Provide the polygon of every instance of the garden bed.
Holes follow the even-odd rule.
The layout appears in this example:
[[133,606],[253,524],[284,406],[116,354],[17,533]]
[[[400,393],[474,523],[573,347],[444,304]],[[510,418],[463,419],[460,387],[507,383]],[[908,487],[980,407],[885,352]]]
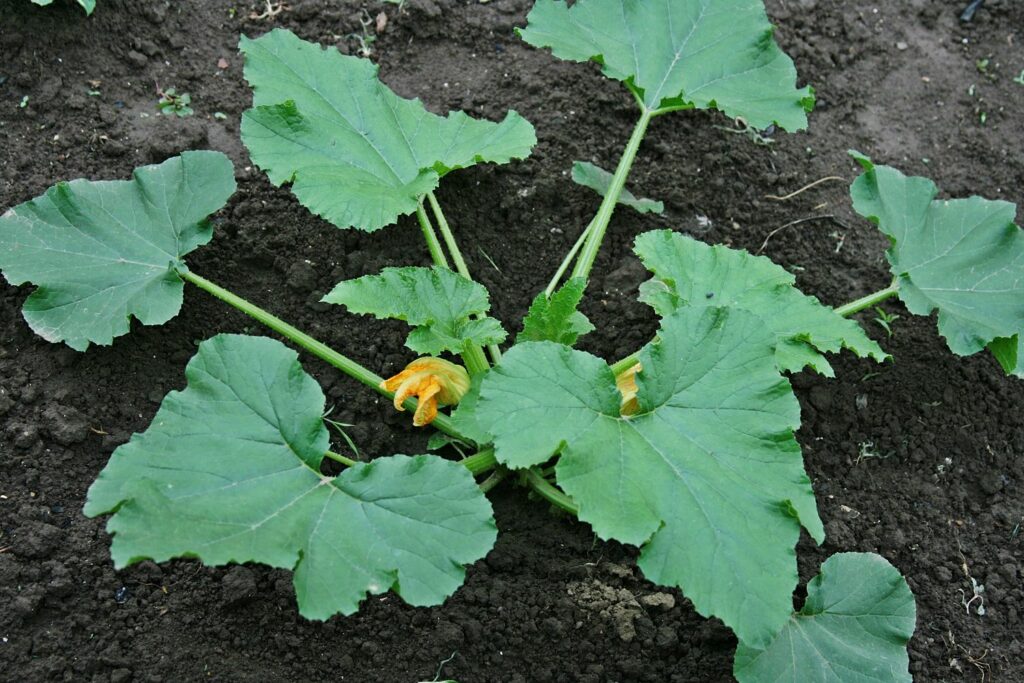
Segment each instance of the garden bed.
[[[82,354],[35,337],[19,312],[28,289],[4,286],[0,326],[0,663],[10,680],[129,681],[190,680],[513,681],[730,681],[735,638],[719,621],[702,619],[678,593],[643,581],[630,548],[597,540],[589,528],[504,484],[491,494],[501,535],[492,553],[469,569],[466,585],[440,608],[413,609],[391,594],[369,598],[358,615],[317,624],[298,617],[289,573],[259,566],[207,569],[189,560],[113,571],[103,519],[83,518],[84,494],[114,448],[148,425],[166,391],[184,386],[184,367],[198,342],[220,332],[264,333],[250,320],[193,288],[179,317]],[[102,0],[89,20],[72,1],[42,9],[20,0],[0,10],[0,210],[32,198],[61,178],[126,178],[133,168],[191,149],[218,149],[234,159],[240,190],[217,218],[214,242],[190,258],[190,266],[388,377],[410,361],[403,325],[348,314],[318,301],[335,283],[392,265],[430,262],[414,219],[372,234],[339,230],[314,217],[251,165],[239,138],[238,117],[252,102],[236,47],[240,32],[254,37],[278,25],[349,53],[368,46],[386,84],[437,112],[458,108],[494,120],[513,108],[536,125],[539,144],[528,161],[454,172],[437,193],[460,236],[472,272],[492,291],[493,313],[512,331],[597,208],[598,198],[566,180],[573,159],[613,167],[635,120],[633,100],[594,66],[561,62],[515,38],[531,2],[411,0],[404,5],[298,0],[278,15],[257,20],[261,3]],[[635,296],[647,273],[629,248],[639,232],[668,226],[704,240],[762,252],[797,275],[800,288],[835,306],[886,286],[885,237],[851,210],[847,187],[857,172],[845,150],[853,147],[909,173],[931,176],[951,197],[977,194],[1024,204],[1024,82],[1024,5],[990,0],[969,25],[959,22],[960,3],[768,0],[780,43],[819,96],[809,131],[757,145],[720,114],[702,112],[666,117],[652,124],[629,185],[666,204],[664,217],[616,213],[583,309],[600,331],[583,338],[579,347],[613,361],[632,352],[653,336],[658,320]],[[961,360],[951,355],[931,320],[911,317],[892,301],[893,337],[861,313],[867,331],[896,359],[882,366],[844,354],[833,359],[836,380],[805,373],[793,377],[804,412],[800,440],[828,537],[820,549],[805,537],[798,548],[802,583],[835,551],[877,551],[902,571],[918,600],[918,629],[910,645],[911,670],[918,681],[1024,679],[1022,556],[1024,513],[1024,383],[1006,376],[988,353]],[[363,456],[424,452],[426,437],[384,401],[312,357],[303,357]],[[193,117],[160,116],[156,85],[192,95]],[[828,176],[842,176],[785,201],[773,200]],[[971,604],[972,579],[984,586],[984,615]]]

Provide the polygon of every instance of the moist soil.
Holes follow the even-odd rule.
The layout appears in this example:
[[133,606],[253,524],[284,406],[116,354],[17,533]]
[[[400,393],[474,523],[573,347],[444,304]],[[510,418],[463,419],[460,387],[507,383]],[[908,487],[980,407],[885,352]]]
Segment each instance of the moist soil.
[[[590,529],[506,483],[491,494],[501,536],[487,558],[469,567],[465,586],[440,608],[412,609],[392,594],[369,598],[355,616],[314,623],[298,617],[289,573],[260,566],[205,568],[191,560],[113,570],[104,520],[81,515],[86,489],[117,446],[148,425],[166,391],[184,386],[183,369],[197,342],[220,332],[264,333],[253,321],[192,288],[181,315],[163,327],[135,327],[131,335],[83,354],[42,341],[28,330],[18,310],[30,289],[1,285],[0,318],[0,678],[12,681],[501,681],[730,681],[735,639],[719,621],[701,618],[679,592],[645,582],[635,565],[636,549],[597,540]],[[409,219],[374,234],[338,230],[314,217],[252,166],[239,140],[238,119],[251,102],[236,47],[240,32],[254,37],[278,25],[353,54],[365,43],[388,85],[439,113],[457,107],[494,120],[513,107],[535,124],[540,142],[530,160],[501,167],[481,166],[450,175],[439,193],[474,272],[492,293],[494,312],[512,331],[597,206],[597,198],[566,179],[573,159],[614,167],[636,117],[623,86],[602,78],[596,66],[563,63],[520,42],[514,34],[529,8],[528,0],[409,0],[402,5],[323,0],[293,0],[279,15],[260,18],[263,2],[102,0],[89,20],[68,0],[41,9],[24,0],[5,0],[0,18],[0,210],[31,199],[62,178],[114,179],[187,149],[214,148],[233,157],[240,190],[216,219],[216,239],[189,259],[194,270],[285,318],[386,376],[410,361],[401,324],[353,316],[317,301],[334,283],[393,265],[429,262],[418,231]],[[629,249],[638,232],[668,226],[701,239],[764,253],[797,275],[800,288],[835,306],[887,285],[883,236],[851,211],[846,185],[857,174],[848,147],[936,181],[950,197],[972,194],[1024,201],[1024,84],[1013,81],[1024,69],[1024,2],[989,0],[969,24],[958,20],[964,1],[769,0],[780,42],[819,96],[809,131],[758,144],[719,113],[684,113],[655,120],[629,183],[640,193],[666,202],[662,218],[618,211],[598,261],[584,312],[599,326],[580,346],[607,359],[622,358],[651,337],[656,319],[634,296],[646,273]],[[829,538],[821,548],[805,537],[799,545],[801,582],[813,577],[824,558],[838,551],[878,551],[904,573],[917,598],[919,624],[909,649],[916,681],[1024,681],[1022,545],[1024,510],[1024,383],[1005,376],[989,355],[953,358],[930,319],[910,317],[897,302],[885,304],[898,318],[890,338],[868,312],[860,320],[896,359],[881,366],[843,354],[833,359],[837,377],[793,376],[804,414],[799,437]],[[312,357],[303,357],[363,457],[424,451],[427,436],[376,396]],[[159,116],[156,85],[192,94],[194,117]],[[784,202],[772,199],[829,176],[839,176]],[[985,588],[972,604],[972,580]]]

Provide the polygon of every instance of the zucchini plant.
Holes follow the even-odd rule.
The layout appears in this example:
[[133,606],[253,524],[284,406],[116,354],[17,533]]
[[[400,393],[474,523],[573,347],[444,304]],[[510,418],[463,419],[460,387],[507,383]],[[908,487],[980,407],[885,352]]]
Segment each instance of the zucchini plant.
[[[913,314],[939,313],[939,331],[959,356],[990,349],[1009,374],[1024,375],[1024,248],[1013,205],[979,199],[939,201],[935,185],[854,154],[865,170],[852,189],[854,208],[891,237],[892,286],[834,310],[796,288],[793,276],[766,258],[659,229],[639,236],[634,249],[652,274],[639,296],[662,320],[656,336],[637,353],[611,363],[572,347],[594,327],[578,309],[613,211],[620,203],[657,212],[655,203],[625,194],[626,179],[652,118],[693,109],[716,109],[756,127],[803,128],[814,99],[810,88],[797,88],[795,67],[775,43],[761,0],[682,0],[672,3],[538,0],[521,35],[526,41],[571,61],[594,60],[633,94],[641,114],[614,173],[579,164],[575,176],[604,196],[596,215],[532,305],[512,345],[501,322],[489,316],[490,294],[472,276],[434,190],[448,173],[476,164],[526,159],[536,141],[532,125],[514,111],[495,123],[457,112],[439,116],[387,89],[373,64],[302,40],[284,29],[240,42],[255,103],[243,116],[242,137],[254,161],[276,185],[288,185],[303,206],[338,227],[375,231],[414,213],[434,266],[389,268],[338,284],[323,299],[356,313],[408,322],[407,347],[421,357],[388,380],[190,269],[185,258],[214,237],[209,216],[224,207],[235,189],[233,166],[220,152],[191,152],[135,171],[131,181],[65,182],[0,216],[0,269],[11,284],[33,283],[22,312],[36,334],[81,351],[128,333],[132,317],[147,326],[164,323],[180,311],[186,283],[217,297],[412,413],[414,425],[438,430],[434,443],[456,442],[474,453],[456,462],[437,455],[389,455],[360,463],[331,450],[322,391],[285,344],[265,337],[219,335],[202,343],[186,370],[187,388],[167,395],[148,429],[117,449],[88,492],[87,516],[110,515],[111,553],[117,568],[145,559],[196,558],[209,566],[252,561],[293,570],[299,612],[313,620],[354,613],[365,596],[393,590],[412,605],[438,605],[461,585],[466,565],[486,556],[497,534],[486,492],[506,480],[515,481],[592,526],[598,536],[640,547],[639,566],[651,582],[681,589],[702,615],[719,617],[740,639],[733,672],[740,681],[850,680],[836,671],[856,671],[861,681],[910,681],[906,645],[915,628],[915,600],[900,572],[876,554],[837,554],[824,563],[799,613],[791,600],[798,581],[795,547],[802,528],[820,544],[824,531],[796,437],[801,411],[786,374],[805,368],[832,376],[826,354],[845,350],[882,362],[890,358],[849,316],[897,295]],[[345,467],[338,477],[324,474],[325,459]]]

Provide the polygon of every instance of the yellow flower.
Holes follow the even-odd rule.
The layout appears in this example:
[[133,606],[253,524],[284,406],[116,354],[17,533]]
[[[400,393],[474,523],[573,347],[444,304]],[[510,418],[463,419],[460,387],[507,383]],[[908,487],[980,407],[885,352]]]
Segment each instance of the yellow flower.
[[636,374],[642,371],[642,367],[641,363],[637,363],[623,372],[616,377],[616,385],[622,397],[620,408],[620,414],[624,416],[634,415],[637,411],[638,407]]
[[405,400],[414,396],[418,398],[418,405],[414,415],[413,424],[418,427],[425,426],[434,420],[437,414],[438,405],[456,405],[468,391],[470,384],[469,375],[463,367],[439,358],[423,357],[412,362],[400,373],[382,382],[380,386],[390,392],[394,392],[394,407],[402,412]]

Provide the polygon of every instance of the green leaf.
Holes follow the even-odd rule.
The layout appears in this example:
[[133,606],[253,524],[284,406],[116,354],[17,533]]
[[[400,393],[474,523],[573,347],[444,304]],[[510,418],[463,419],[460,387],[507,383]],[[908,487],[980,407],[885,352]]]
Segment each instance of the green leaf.
[[513,111],[500,124],[474,119],[459,111],[442,118],[427,111],[420,101],[400,98],[377,79],[377,67],[367,60],[341,55],[337,50],[301,40],[288,30],[276,29],[254,41],[243,36],[239,47],[246,56],[245,77],[254,89],[254,107],[243,114],[242,136],[253,160],[277,186],[288,182],[303,205],[337,226],[375,230],[394,222],[398,216],[416,211],[420,197],[437,187],[440,178],[450,171],[483,162],[503,163],[528,156],[536,140],[532,125]]
[[893,244],[887,253],[891,271],[898,278],[899,296],[910,312],[925,316],[938,309],[938,328],[952,352],[965,357],[989,347],[1008,374],[1024,377],[1024,354],[1017,353],[1024,328],[1024,234],[1015,223],[1016,205],[974,197],[968,199],[936,200],[938,189],[928,178],[906,176],[891,167],[874,165],[865,155],[850,152],[866,171],[851,186],[854,208],[888,235]]
[[680,307],[735,307],[757,314],[778,339],[776,353],[779,370],[795,372],[808,366],[828,377],[835,373],[822,353],[834,353],[845,347],[861,357],[871,357],[881,362],[888,357],[857,323],[842,317],[813,297],[804,294],[796,288],[794,276],[768,259],[723,246],[712,246],[668,230],[644,233],[636,239],[635,251],[656,277],[641,286],[640,300],[651,305],[660,316],[667,316]]
[[483,379],[490,374],[490,370],[472,375],[470,388],[460,401],[451,414],[451,422],[459,432],[480,445],[492,443],[493,438],[477,419],[476,414]]
[[[589,162],[577,161],[573,163],[572,174],[572,180],[578,184],[593,190],[602,197],[606,196],[611,186],[613,174]],[[664,212],[664,206],[662,202],[644,198],[638,198],[627,189],[623,189],[617,203],[633,208],[640,213],[652,213],[660,215]]]
[[740,683],[807,683],[883,683],[910,682],[909,659],[906,647],[915,629],[916,611],[914,596],[898,570],[878,555],[866,553],[844,553],[831,556],[822,566],[821,573],[808,584],[808,596],[803,609],[795,614],[767,647],[758,649],[741,642],[735,655],[734,674]]
[[[87,15],[91,14],[95,8],[96,4],[96,0],[77,0],[78,4],[85,10]],[[48,6],[52,4],[53,0],[32,0],[33,3],[40,6]]]
[[799,403],[775,365],[774,337],[760,318],[742,310],[684,307],[665,319],[656,342],[640,352],[641,372],[637,374],[639,411],[629,418],[620,416],[620,398],[611,368],[600,358],[549,342],[519,344],[508,351],[483,382],[476,418],[494,437],[497,461],[515,469],[539,465],[558,452],[557,481],[579,506],[579,519],[590,523],[599,536],[643,547],[639,563],[647,579],[662,585],[680,587],[701,614],[718,616],[747,642],[766,644],[790,617],[797,572],[794,548],[802,523],[819,543],[824,533],[794,431],[799,425]]
[[528,26],[520,31],[521,38],[535,47],[550,48],[557,58],[582,62],[597,61],[607,77],[626,82],[646,109],[716,108],[731,117],[741,117],[754,128],[764,128],[774,123],[790,131],[807,128],[806,114],[814,105],[813,91],[808,87],[796,89],[796,71],[791,59],[775,43],[762,0],[683,0],[642,2],[635,0],[579,0],[570,8],[560,0],[538,0],[528,16]]
[[464,581],[463,565],[480,559],[491,549],[497,533],[489,504],[464,466],[432,456],[393,456],[355,465],[334,478],[322,475],[319,467],[330,442],[323,421],[324,397],[317,383],[298,365],[297,354],[273,339],[222,334],[204,343],[186,369],[188,388],[168,394],[149,429],[118,449],[89,491],[85,515],[113,514],[106,527],[113,536],[111,554],[118,568],[146,559],[163,561],[176,557],[194,557],[211,566],[252,561],[293,570],[299,611],[309,619],[325,619],[336,613],[353,614],[363,596],[393,589],[412,605],[438,605]]
[[532,303],[524,322],[524,329],[517,337],[517,342],[532,341],[550,341],[573,347],[579,337],[589,333],[595,329],[586,316],[577,310],[587,285],[585,278],[571,278],[549,299],[544,293],[539,294]]
[[25,301],[22,314],[35,332],[52,343],[62,341],[81,352],[91,343],[110,345],[115,337],[127,334],[132,315],[146,325],[162,324],[176,315],[182,304],[183,282],[175,271],[185,269],[181,257],[211,240],[213,230],[206,217],[223,207],[236,188],[231,160],[217,151],[185,152],[158,165],[137,168],[131,181],[97,181],[77,180],[56,185],[40,197],[20,205],[0,217],[0,269],[11,284],[33,283],[39,287]]
[[421,355],[437,355],[445,351],[461,353],[474,344],[482,346],[500,343],[507,336],[499,321],[489,317],[476,319],[471,316],[486,313],[490,307],[487,290],[483,286],[445,268],[435,266],[431,268],[413,267],[383,269],[380,275],[367,276],[339,283],[322,301],[345,306],[354,313],[373,315],[378,318],[403,320],[416,327],[407,338],[406,346]]
[[1024,377],[1024,334],[1018,334],[1011,338],[999,338],[989,344],[988,348],[1007,373],[1020,377]]

